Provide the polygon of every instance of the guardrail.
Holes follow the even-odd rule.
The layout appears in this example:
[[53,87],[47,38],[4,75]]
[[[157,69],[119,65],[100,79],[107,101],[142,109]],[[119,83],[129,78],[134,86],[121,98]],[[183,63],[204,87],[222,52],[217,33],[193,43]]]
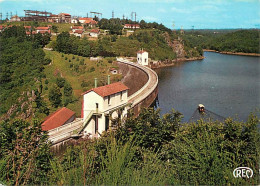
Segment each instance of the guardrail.
[[83,121],[83,119],[81,118],[76,118],[74,121],[61,126],[54,129],[48,131],[48,134],[51,135],[54,133],[55,133],[64,129],[74,127],[72,126],[76,126],[79,124],[77,123]]
[[[148,80],[144,86],[136,92],[130,96],[129,95],[128,100],[130,100],[137,96],[143,91],[148,88],[148,90],[142,95],[140,96],[142,97],[137,100],[135,100],[132,102],[132,106],[134,106],[141,102],[141,101],[147,97],[154,91],[158,84],[158,77],[157,73],[148,67],[140,65],[136,63],[134,63],[122,58],[117,58],[117,61],[123,63],[136,67],[141,70],[145,72],[148,76]],[[152,80],[151,74],[152,75],[154,75],[156,79],[156,81],[151,88],[149,88],[148,87],[150,84]]]

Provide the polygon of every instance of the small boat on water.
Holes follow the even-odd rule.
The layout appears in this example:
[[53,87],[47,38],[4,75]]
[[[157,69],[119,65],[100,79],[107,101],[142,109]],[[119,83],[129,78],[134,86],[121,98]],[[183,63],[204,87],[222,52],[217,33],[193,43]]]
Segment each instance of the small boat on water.
[[202,104],[199,104],[198,107],[193,114],[189,120],[189,122],[196,122],[201,119],[205,120],[206,121],[217,121],[224,122],[226,118],[215,113],[204,108],[206,107]]

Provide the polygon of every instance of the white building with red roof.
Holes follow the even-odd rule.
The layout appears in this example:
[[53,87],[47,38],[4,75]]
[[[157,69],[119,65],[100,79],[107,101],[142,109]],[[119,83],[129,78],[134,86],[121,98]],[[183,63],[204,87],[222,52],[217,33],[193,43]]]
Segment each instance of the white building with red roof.
[[100,35],[100,30],[98,29],[93,29],[89,32],[89,36],[92,37],[98,37],[99,33]]
[[37,27],[35,28],[36,32],[37,33],[41,33],[42,34],[49,33],[50,35],[51,31],[49,27]]
[[84,93],[83,92],[82,113],[83,123],[86,123],[82,132],[84,135],[97,136],[111,127],[110,118],[115,118],[117,117],[122,119],[127,114],[128,96],[128,92],[129,88],[122,83],[118,82],[107,85],[95,88],[94,88]]
[[148,58],[148,52],[142,49],[143,50],[138,51],[137,54],[137,61],[140,65],[147,66],[149,65]]
[[133,28],[138,29],[140,28],[140,25],[138,24],[125,24],[124,27],[126,29],[135,29]]

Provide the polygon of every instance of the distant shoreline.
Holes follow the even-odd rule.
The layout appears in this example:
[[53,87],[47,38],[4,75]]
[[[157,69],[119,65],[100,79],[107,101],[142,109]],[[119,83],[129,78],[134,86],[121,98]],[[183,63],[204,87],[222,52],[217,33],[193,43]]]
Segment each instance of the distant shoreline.
[[172,62],[165,63],[163,60],[160,64],[154,65],[150,68],[155,69],[156,69],[168,67],[174,66],[179,62],[186,62],[191,61],[202,60],[206,57],[203,56],[199,56],[201,57],[184,58],[178,58],[174,60],[170,61]]
[[236,52],[238,53],[234,52],[220,51],[215,50],[203,49],[203,51],[208,52],[214,52],[222,54],[234,55],[247,56],[253,56],[260,57],[260,54],[256,53],[250,53]]

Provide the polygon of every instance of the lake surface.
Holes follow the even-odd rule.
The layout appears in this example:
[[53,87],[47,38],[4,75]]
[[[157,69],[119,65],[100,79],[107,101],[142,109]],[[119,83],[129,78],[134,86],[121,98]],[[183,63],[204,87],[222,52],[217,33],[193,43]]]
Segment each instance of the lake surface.
[[170,112],[172,108],[184,114],[184,122],[188,121],[199,104],[203,104],[205,108],[224,117],[232,117],[241,121],[246,121],[249,114],[255,110],[260,108],[260,57],[252,57],[244,56],[228,55],[210,52],[204,52],[205,59],[191,62],[181,62],[172,67],[163,68],[156,70],[159,77],[159,92],[158,96],[160,109],[162,114]]

